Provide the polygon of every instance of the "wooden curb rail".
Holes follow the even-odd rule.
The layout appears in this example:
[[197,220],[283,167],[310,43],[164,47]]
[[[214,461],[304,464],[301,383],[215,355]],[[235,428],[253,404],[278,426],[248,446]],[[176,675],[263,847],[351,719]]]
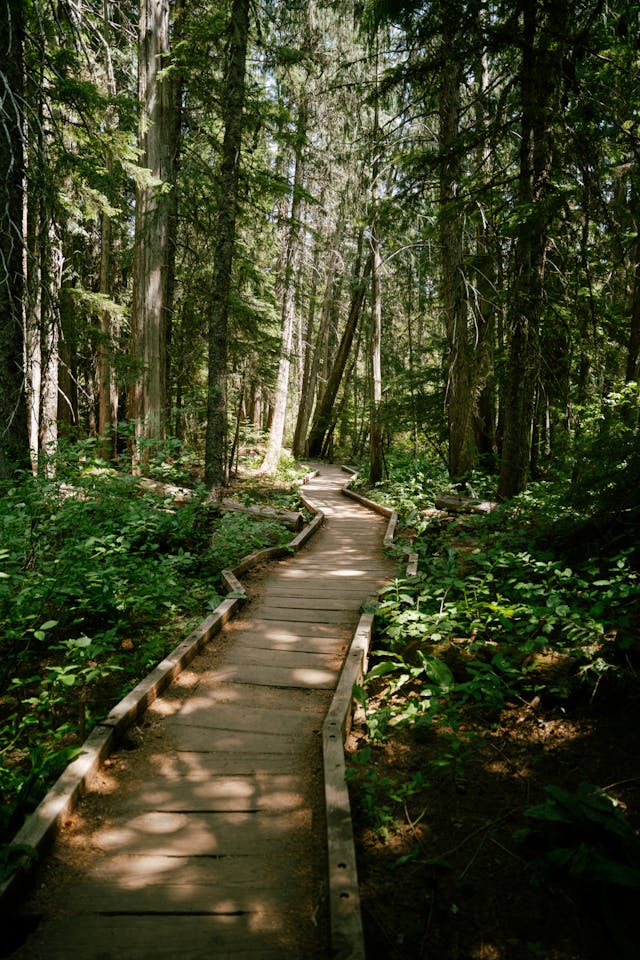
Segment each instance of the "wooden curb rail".
[[[13,855],[12,871],[0,883],[0,905],[4,905],[21,891],[37,861],[52,842],[63,821],[69,816],[99,768],[121,739],[124,733],[194,658],[208,641],[219,632],[246,598],[245,590],[237,578],[259,563],[284,556],[301,548],[317,530],[324,520],[324,515],[298,491],[298,495],[306,508],[315,516],[286,547],[272,547],[253,552],[232,568],[223,570],[221,576],[229,593],[234,595],[222,601],[217,608],[112,709],[104,720],[97,724],[80,748],[78,756],[67,767],[9,844],[9,855]],[[303,478],[302,483],[306,483],[316,475],[316,470]]]

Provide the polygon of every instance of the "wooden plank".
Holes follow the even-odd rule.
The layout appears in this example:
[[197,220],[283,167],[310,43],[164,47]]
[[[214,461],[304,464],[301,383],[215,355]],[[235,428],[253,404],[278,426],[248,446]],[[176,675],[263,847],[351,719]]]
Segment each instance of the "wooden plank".
[[[72,886],[67,895],[72,898],[74,912],[94,912],[98,902],[101,914],[197,914],[202,913],[229,916],[242,913],[253,914],[256,919],[280,913],[284,909],[296,909],[297,891],[288,885],[284,876],[278,877],[274,870],[264,872],[264,865],[255,857],[222,858],[218,860],[196,857],[186,862],[213,864],[218,868],[214,876],[205,883],[185,879],[178,867],[163,882],[149,881],[148,877],[132,880],[128,872],[114,883],[103,874],[88,877],[82,885]],[[244,876],[242,880],[229,882],[225,874],[229,864],[241,864]],[[180,858],[172,857],[165,860],[174,862]]]
[[350,631],[345,630],[344,638],[327,638],[304,635],[293,636],[289,635],[283,635],[275,636],[266,629],[265,630],[238,637],[235,644],[236,648],[247,651],[256,650],[264,650],[280,652],[292,651],[342,656],[348,645],[348,636]]
[[239,915],[205,916],[83,916],[81,924],[75,917],[51,921],[41,926],[22,952],[15,953],[15,960],[68,960],[72,956],[84,960],[129,960],[133,957],[150,960],[237,960],[302,960],[304,945],[303,928],[289,938],[283,933],[280,918],[274,915],[270,921],[267,916],[258,924],[253,913]]
[[[350,624],[354,621],[354,614],[341,609],[322,609],[316,606],[310,609],[303,607],[290,608],[285,604],[278,604],[274,602],[262,602],[256,605],[253,611],[254,615],[264,620],[329,624]],[[357,610],[355,611],[355,618],[357,621]]]
[[218,703],[205,693],[190,698],[170,720],[170,726],[183,725],[194,725],[202,727],[262,734],[291,735],[292,731],[301,736],[309,734],[318,727],[320,717],[316,714],[284,709],[277,710],[261,708],[246,704],[238,705],[227,703]]
[[320,610],[344,611],[352,591],[341,597],[327,596],[326,591],[323,595],[320,589],[309,586],[305,589],[298,588],[297,595],[283,587],[280,591],[269,590],[264,592],[263,597],[260,601],[260,605],[265,604],[271,606],[277,605],[289,610],[311,609]]
[[329,653],[300,650],[287,650],[267,649],[239,643],[235,644],[226,661],[229,664],[233,664],[272,667],[291,669],[307,668],[316,669],[339,670],[342,662],[339,651],[333,651]]
[[277,848],[286,839],[287,843],[293,842],[310,830],[311,810],[300,809],[278,813],[261,811],[232,813],[192,811],[182,812],[144,811],[127,819],[111,821],[93,835],[93,847],[111,854],[178,856],[215,857],[256,855],[257,851],[265,855],[273,844]]
[[213,749],[206,751],[196,751],[192,749],[176,750],[171,763],[175,769],[191,770],[195,769],[209,771],[210,776],[233,775],[295,774],[300,768],[300,757],[294,753],[268,754],[257,755],[253,752],[223,751],[219,749]]
[[231,664],[223,667],[215,673],[217,682],[248,684],[259,686],[287,687],[316,690],[332,690],[337,680],[339,670],[317,669],[309,667],[288,668],[248,665],[244,667],[240,664],[235,666]]
[[282,811],[299,809],[307,800],[304,794],[304,784],[299,774],[251,774],[226,776],[206,774],[201,771],[199,776],[188,776],[170,780],[166,777],[146,778],[143,789],[137,789],[132,793],[121,793],[118,798],[119,808],[125,811],[144,809],[149,810],[180,811],[194,810],[214,812]]
[[350,639],[351,632],[348,625],[330,624],[314,622],[294,621],[286,619],[263,619],[258,616],[254,616],[252,611],[252,617],[236,625],[236,637],[250,637],[260,635],[270,639],[295,640],[308,637],[330,641],[343,642],[346,636]]
[[167,733],[176,749],[190,749],[196,751],[238,752],[248,754],[253,752],[257,755],[280,754],[293,754],[300,755],[302,748],[300,738],[292,735],[226,729],[222,727],[200,726],[195,724],[175,723],[171,720],[167,725]]

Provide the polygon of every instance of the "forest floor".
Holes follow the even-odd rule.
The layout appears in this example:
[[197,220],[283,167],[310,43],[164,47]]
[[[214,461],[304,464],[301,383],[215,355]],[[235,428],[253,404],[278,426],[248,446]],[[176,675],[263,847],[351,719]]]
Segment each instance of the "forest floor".
[[[636,686],[621,689],[607,674],[588,698],[558,699],[553,694],[554,671],[563,665],[549,660],[539,696],[521,700],[513,696],[492,713],[469,702],[458,711],[456,730],[439,723],[389,728],[386,739],[371,741],[363,723],[356,723],[349,743],[353,818],[358,857],[363,920],[369,960],[595,960],[636,957],[640,933],[640,915],[633,894],[609,880],[606,864],[620,867],[624,844],[610,856],[616,841],[615,825],[584,821],[584,809],[576,810],[568,825],[534,820],[525,811],[549,801],[548,785],[576,793],[583,783],[595,784],[613,797],[637,833],[640,826],[640,704]],[[554,878],[540,869],[542,855],[561,855],[567,850],[584,868],[573,880]],[[253,480],[236,484],[232,495],[242,495],[248,486],[256,500],[269,500],[270,489]],[[383,680],[375,680],[367,686],[370,712],[382,703]],[[320,877],[326,868],[321,850],[315,845],[313,872]],[[251,576],[259,593],[263,570]],[[527,829],[534,832],[525,842],[521,836]]]
[[[564,883],[541,874],[536,884],[536,856],[553,849],[577,851],[582,843],[584,856],[595,856],[597,825],[574,823],[571,836],[546,832],[523,843],[517,833],[535,825],[524,810],[549,798],[544,789],[550,784],[572,791],[585,781],[608,789],[636,829],[640,824],[640,703],[603,689],[591,704],[557,705],[553,701],[509,702],[491,717],[470,706],[461,715],[458,733],[432,725],[428,732],[396,728],[383,743],[370,744],[362,727],[352,732],[352,799],[368,960],[586,960],[636,956],[640,925],[635,895],[588,877]],[[369,758],[366,776],[357,760],[359,749]],[[369,707],[377,705],[374,691]]]

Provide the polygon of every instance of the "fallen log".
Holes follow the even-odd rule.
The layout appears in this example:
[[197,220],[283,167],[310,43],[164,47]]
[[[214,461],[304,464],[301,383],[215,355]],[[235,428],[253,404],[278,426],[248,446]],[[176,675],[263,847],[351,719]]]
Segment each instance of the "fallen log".
[[239,512],[260,519],[271,519],[281,523],[289,529],[298,532],[302,529],[305,523],[304,515],[300,512],[297,512],[257,505],[246,505],[227,498],[224,498],[215,502],[222,511],[235,512]]
[[455,513],[471,513],[486,514],[491,512],[498,507],[498,503],[486,500],[481,500],[477,498],[470,498],[445,494],[436,497],[435,504],[437,509]]
[[[209,501],[209,505],[216,511],[225,512],[240,512],[258,519],[269,519],[278,522],[297,533],[305,526],[305,518],[302,513],[298,512],[258,505],[247,505],[228,498],[217,498]],[[172,498],[177,505],[187,502],[193,495],[193,491],[188,488],[180,487],[147,478],[139,478],[140,485],[163,496]]]
[[152,491],[162,496],[171,498],[178,504],[185,503],[193,497],[193,492],[190,488],[180,487],[164,482],[142,477],[137,477],[136,479],[140,486],[144,488]]

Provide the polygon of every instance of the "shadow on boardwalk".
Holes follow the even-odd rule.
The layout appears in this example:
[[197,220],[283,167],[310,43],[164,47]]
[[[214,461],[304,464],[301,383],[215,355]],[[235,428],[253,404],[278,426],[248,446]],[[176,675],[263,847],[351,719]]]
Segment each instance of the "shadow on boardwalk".
[[21,945],[10,955],[18,960],[56,960],[73,955],[76,960],[202,960],[318,959],[329,956],[321,728],[361,607],[393,573],[393,565],[381,556],[385,521],[339,494],[346,476],[334,467],[324,467],[305,493],[327,515],[323,527],[299,554],[270,567],[264,576],[244,581],[251,599],[241,612],[150,708],[119,751],[106,761],[74,815],[69,818],[39,875],[37,889],[15,921]]

